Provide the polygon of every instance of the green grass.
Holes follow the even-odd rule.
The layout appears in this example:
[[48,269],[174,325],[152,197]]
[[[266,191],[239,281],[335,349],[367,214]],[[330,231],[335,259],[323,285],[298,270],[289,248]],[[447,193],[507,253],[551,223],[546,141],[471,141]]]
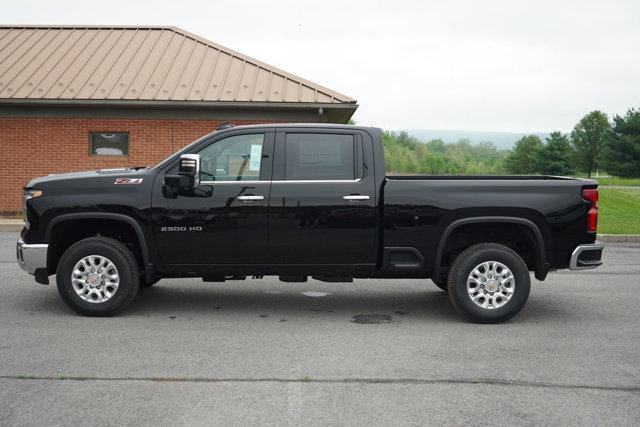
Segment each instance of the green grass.
[[599,188],[599,207],[598,232],[604,234],[640,234],[640,189],[623,189]]
[[[607,173],[601,171],[600,177],[596,177],[594,173],[589,179],[597,180],[600,186],[640,186],[640,178],[623,178],[615,176],[606,176]],[[579,178],[587,178],[587,173],[578,172],[577,173],[570,175]],[[603,175],[607,177],[603,177]]]
[[592,178],[598,181],[599,185],[604,186],[640,186],[640,178],[628,178],[612,177],[607,178]]

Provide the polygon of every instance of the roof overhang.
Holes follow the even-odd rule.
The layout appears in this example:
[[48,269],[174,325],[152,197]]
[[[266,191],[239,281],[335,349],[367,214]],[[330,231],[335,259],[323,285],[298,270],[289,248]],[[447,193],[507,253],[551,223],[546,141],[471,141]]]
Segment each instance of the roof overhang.
[[148,118],[209,119],[274,120],[343,123],[347,123],[358,107],[357,103],[328,103],[274,102],[205,101],[120,100],[72,99],[14,99],[0,98],[0,117],[35,117],[114,118]]

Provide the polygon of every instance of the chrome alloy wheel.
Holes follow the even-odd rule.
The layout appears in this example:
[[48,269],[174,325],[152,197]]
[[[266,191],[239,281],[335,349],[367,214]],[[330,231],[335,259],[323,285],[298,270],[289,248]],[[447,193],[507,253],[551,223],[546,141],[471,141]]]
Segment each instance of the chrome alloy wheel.
[[486,261],[476,266],[469,275],[467,281],[467,288],[468,294],[472,301],[478,306],[484,309],[494,309],[502,307],[510,300],[514,293],[515,289],[515,279],[512,273],[508,267],[501,263],[496,261]]
[[112,261],[105,257],[98,255],[90,255],[80,259],[75,265],[71,277],[72,286],[79,297],[85,301],[92,303],[102,303],[107,301],[113,297],[117,290],[119,285],[119,278],[118,271]]

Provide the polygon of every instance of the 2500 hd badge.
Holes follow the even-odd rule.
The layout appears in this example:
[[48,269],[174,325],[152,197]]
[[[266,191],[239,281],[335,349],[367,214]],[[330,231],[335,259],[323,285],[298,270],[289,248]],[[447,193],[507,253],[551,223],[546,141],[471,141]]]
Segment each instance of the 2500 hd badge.
[[203,231],[203,227],[201,226],[192,226],[188,227],[184,226],[177,226],[175,227],[161,227],[160,230],[162,232],[177,232],[194,231],[196,232]]

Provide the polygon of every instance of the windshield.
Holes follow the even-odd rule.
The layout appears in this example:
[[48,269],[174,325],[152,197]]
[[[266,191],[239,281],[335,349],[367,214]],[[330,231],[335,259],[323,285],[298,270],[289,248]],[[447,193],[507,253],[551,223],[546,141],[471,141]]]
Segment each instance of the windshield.
[[217,133],[219,131],[214,131],[199,138],[194,141],[181,149],[177,151],[172,153],[168,156],[153,166],[148,169],[153,169],[162,167],[163,166],[172,158],[179,152],[181,152],[187,150],[192,146],[213,135]]

